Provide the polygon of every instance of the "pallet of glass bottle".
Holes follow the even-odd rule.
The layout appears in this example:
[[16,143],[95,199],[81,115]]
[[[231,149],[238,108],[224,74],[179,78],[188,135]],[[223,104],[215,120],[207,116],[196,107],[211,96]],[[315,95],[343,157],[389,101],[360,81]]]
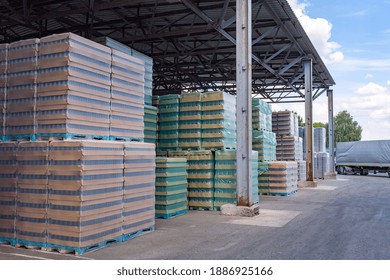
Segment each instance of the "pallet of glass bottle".
[[306,181],[306,161],[303,161],[301,160],[297,162],[298,164],[298,181]]
[[193,93],[184,93],[180,95],[180,99],[181,103],[200,103],[202,99],[202,93],[199,93],[195,92]]
[[205,171],[210,173],[211,171],[213,174],[215,162],[206,155],[205,159],[199,159],[202,157],[199,157],[195,158],[190,155],[190,157],[188,161],[188,170],[190,173],[193,169],[195,172],[199,170]]
[[157,158],[156,159],[156,164],[157,168],[165,168],[176,167],[180,168],[180,167],[185,169],[186,168],[187,160],[183,158],[173,158],[165,157],[167,158],[159,157]]
[[187,181],[186,176],[180,175],[181,176],[169,177],[156,177],[156,187],[159,186],[163,187],[166,186],[170,186],[183,185],[183,184],[187,185]]
[[[194,176],[195,178],[188,178],[188,187],[191,188],[208,188],[206,189],[214,188],[214,173],[209,172],[211,173],[208,175],[206,175],[208,178],[203,179],[195,177],[196,175]],[[192,177],[190,174],[189,177]]]
[[161,126],[158,134],[159,140],[174,140],[179,138],[179,134],[178,131],[172,130],[161,130]]
[[202,94],[202,110],[218,110],[223,109],[228,106],[231,106],[235,107],[236,101],[236,100],[235,96],[231,95],[228,93],[214,91],[216,92],[206,92]]
[[159,97],[159,105],[175,104],[179,104],[180,102],[180,95],[178,94],[167,94],[169,95],[164,95]]
[[202,126],[202,124],[201,120],[191,119],[187,119],[183,120],[180,116],[179,123],[179,130],[192,129],[201,130]]
[[219,150],[235,150],[236,148],[236,139],[230,139],[220,138],[222,139],[214,138],[204,138],[206,139],[202,139],[202,149]]
[[160,218],[167,219],[178,216],[189,213],[188,212],[188,208],[187,201],[183,202],[180,202],[175,204],[164,206],[166,205],[156,205],[156,210],[155,212],[156,218]]
[[192,198],[189,198],[188,203],[189,209],[192,210],[200,210],[213,211],[214,209],[214,198],[201,198],[196,197]]
[[176,185],[160,186],[156,186],[155,189],[155,195],[162,196],[167,196],[180,194],[187,193],[187,183],[181,183],[183,184]]
[[157,146],[157,150],[160,151],[166,151],[175,150],[179,148],[179,143],[178,139],[158,139]]
[[200,138],[180,138],[179,136],[179,148],[189,150],[187,151],[192,151],[201,150],[201,142]]
[[180,194],[162,195],[156,195],[155,198],[155,204],[158,205],[169,205],[185,201],[187,201],[187,193],[178,193]]
[[162,134],[170,133],[174,133],[178,134],[179,124],[177,121],[161,121],[160,119],[159,126],[159,130],[161,133]]

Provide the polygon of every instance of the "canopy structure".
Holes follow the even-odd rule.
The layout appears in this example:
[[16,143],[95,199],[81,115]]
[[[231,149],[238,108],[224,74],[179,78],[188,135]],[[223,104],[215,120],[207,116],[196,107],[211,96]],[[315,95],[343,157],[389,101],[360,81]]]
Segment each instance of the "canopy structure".
[[251,118],[251,96],[258,96],[270,103],[278,103],[305,102],[307,181],[314,187],[313,168],[312,101],[326,91],[329,95],[329,127],[330,143],[333,143],[333,92],[330,88],[335,83],[321,58],[286,0],[114,0],[0,0],[0,43],[8,42],[66,32],[72,32],[96,41],[102,41],[109,37],[154,58],[153,95],[160,95],[196,91],[222,90],[237,95],[237,112],[236,116],[237,130],[237,200],[241,206],[251,205],[251,171],[250,154],[252,149]]
[[[55,33],[72,32],[97,41],[107,36],[146,54],[154,58],[154,94],[180,93],[184,91],[203,90],[222,90],[236,93],[236,0],[203,1],[197,0],[68,0],[61,1],[47,0],[0,0],[0,42],[10,42],[26,38],[41,37]],[[324,92],[335,83],[333,79],[286,0],[252,0],[252,48],[253,70],[252,83],[253,93],[271,102],[301,102],[305,101],[303,60],[309,58],[313,60],[313,95],[314,99]]]

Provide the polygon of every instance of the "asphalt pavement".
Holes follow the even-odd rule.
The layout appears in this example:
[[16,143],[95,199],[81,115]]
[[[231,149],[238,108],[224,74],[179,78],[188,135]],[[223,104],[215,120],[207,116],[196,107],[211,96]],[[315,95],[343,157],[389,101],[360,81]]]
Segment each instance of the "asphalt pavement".
[[123,243],[119,243],[79,256],[21,248],[15,248],[8,245],[0,245],[0,260],[56,259],[63,260],[89,259],[104,260],[198,260],[202,259],[221,260],[261,260],[390,260],[390,178],[383,174],[364,176],[337,176],[337,180],[318,180],[318,187],[314,189],[300,189],[296,194],[286,197],[270,196],[261,196],[260,215],[253,218],[221,216],[219,212],[201,211],[191,211],[185,215],[166,220],[156,219],[156,230]]

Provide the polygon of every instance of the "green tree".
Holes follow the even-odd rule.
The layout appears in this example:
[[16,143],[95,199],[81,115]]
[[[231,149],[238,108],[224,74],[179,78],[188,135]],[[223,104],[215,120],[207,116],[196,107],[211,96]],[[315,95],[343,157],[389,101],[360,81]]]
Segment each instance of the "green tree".
[[339,113],[338,113],[334,119],[334,126],[335,142],[343,142],[356,141],[360,141],[362,136],[362,128],[358,123],[357,121],[354,121],[352,116],[345,110]]
[[298,123],[299,127],[305,127],[305,124],[302,117],[299,115],[298,116]]

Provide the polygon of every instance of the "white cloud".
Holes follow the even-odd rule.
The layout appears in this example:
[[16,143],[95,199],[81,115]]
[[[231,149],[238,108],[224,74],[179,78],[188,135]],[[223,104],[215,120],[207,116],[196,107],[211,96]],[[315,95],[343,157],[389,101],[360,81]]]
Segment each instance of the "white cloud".
[[365,79],[372,79],[374,77],[371,73],[367,73],[369,74],[366,74]]
[[383,86],[379,85],[375,83],[370,82],[370,83],[357,89],[357,93],[360,95],[382,95],[387,93],[387,88]]
[[324,61],[324,62],[330,64],[343,62],[344,58],[344,54],[338,50],[342,47],[338,43],[330,41],[331,37],[332,24],[327,20],[323,18],[312,18],[306,14],[305,8],[309,5],[298,0],[288,0],[288,1],[299,20],[320,55]]
[[362,127],[363,131],[362,140],[386,139],[390,139],[390,90],[385,86],[370,82],[367,84],[358,88],[352,97],[335,97],[335,107],[337,107],[337,111],[347,110]]
[[388,80],[387,83],[387,85],[390,85],[390,80]]

